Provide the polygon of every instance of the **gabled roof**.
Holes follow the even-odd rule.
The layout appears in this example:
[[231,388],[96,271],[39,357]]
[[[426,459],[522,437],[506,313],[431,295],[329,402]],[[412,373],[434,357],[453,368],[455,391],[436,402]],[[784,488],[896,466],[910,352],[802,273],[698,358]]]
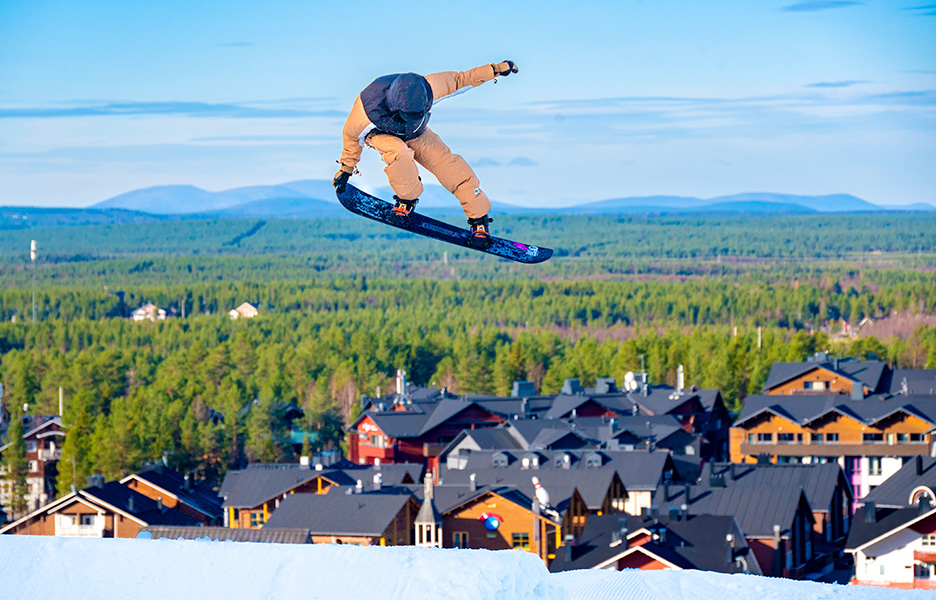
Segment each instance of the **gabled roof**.
[[[699,489],[695,486],[690,488],[690,501],[686,503],[685,486],[670,486],[668,490],[661,487],[654,496],[654,504],[663,511],[686,504],[690,514],[705,514],[734,516],[743,531],[747,537],[773,537],[773,525],[779,525],[782,531],[792,528],[794,517],[802,503],[809,509],[808,501],[802,488],[761,488],[745,486],[736,486],[724,488],[705,488]],[[813,521],[812,512],[810,508],[808,518]]]
[[382,535],[400,512],[412,500],[410,495],[373,494],[362,494],[346,493],[352,490],[332,489],[328,494],[293,494],[288,496],[266,522],[265,527],[308,530],[312,535],[335,535],[376,537]]
[[831,414],[836,414],[853,419],[862,424],[870,425],[901,410],[929,423],[936,424],[936,396],[906,395],[879,395],[869,396],[859,400],[852,400],[850,396],[838,394],[820,394],[818,395],[751,395],[746,398],[740,415],[734,426],[738,427],[766,411],[782,416],[801,426],[811,423],[818,419]]
[[275,543],[282,544],[312,544],[309,531],[302,529],[283,529],[264,527],[260,529],[242,528],[163,526],[147,526],[141,528],[137,539],[201,540],[243,542]]
[[320,477],[332,484],[354,486],[359,479],[364,487],[371,487],[375,475],[380,472],[383,485],[390,486],[417,482],[421,478],[423,466],[416,464],[358,465],[343,463],[341,468],[325,468],[320,471],[298,464],[255,464],[239,471],[228,471],[218,495],[224,498],[223,508],[253,508]]
[[[22,439],[35,435],[41,438],[41,431],[55,425],[61,429],[62,425],[60,416],[55,415],[53,416],[30,416],[24,417]],[[7,430],[0,433],[0,452],[3,452],[9,445],[7,438]]]
[[173,525],[198,526],[199,522],[185,514],[175,509],[164,507],[160,510],[158,502],[115,481],[104,483],[102,487],[92,486],[81,490],[77,493],[86,498],[91,498],[102,503],[112,509],[128,515],[132,515],[146,524],[155,525]]
[[[744,571],[735,560],[728,561],[727,535],[731,534],[738,538],[731,556],[735,557],[748,554],[747,546],[733,517],[729,516],[697,515],[682,521],[662,520],[630,515],[589,516],[582,534],[572,548],[572,562],[567,560],[567,548],[559,548],[549,570],[555,572],[576,569],[601,568],[634,552],[641,552],[679,569],[696,569],[727,573],[738,573]],[[644,532],[650,534],[665,528],[666,535],[638,546],[624,543],[614,543],[613,536],[623,527],[627,529],[627,536],[629,540]]]
[[818,362],[813,361],[797,362],[779,362],[774,364],[763,387],[765,391],[776,387],[816,369],[822,369],[854,382],[859,382],[868,387],[871,392],[883,391],[878,389],[887,365],[879,361],[860,361],[848,358],[838,359],[839,360]]
[[855,552],[926,519],[936,519],[936,508],[922,509],[918,506],[897,509],[891,508],[875,508],[875,516],[872,520],[866,518],[870,509],[867,505],[858,509],[853,516],[846,546],[846,551]]
[[851,489],[840,466],[836,462],[821,464],[707,464],[703,468],[700,480],[701,489],[710,487],[713,473],[722,478],[726,486],[745,486],[764,489],[803,489],[813,512],[828,512],[833,502],[835,491],[839,487],[850,500],[852,495]]
[[137,479],[176,497],[181,502],[197,510],[210,518],[219,518],[223,516],[222,500],[215,493],[201,485],[191,482],[186,490],[185,478],[181,473],[166,467],[157,467],[148,469],[136,474],[129,475],[120,480],[120,484],[125,484],[132,479]]
[[915,456],[910,458],[901,468],[858,502],[863,504],[866,500],[874,500],[879,508],[883,507],[900,508],[909,506],[912,492],[923,485],[936,493],[936,457]]

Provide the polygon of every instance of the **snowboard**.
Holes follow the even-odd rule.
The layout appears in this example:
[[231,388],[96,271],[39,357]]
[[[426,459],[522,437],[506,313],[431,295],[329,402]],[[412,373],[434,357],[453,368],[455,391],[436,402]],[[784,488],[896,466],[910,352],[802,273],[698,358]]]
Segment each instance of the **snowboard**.
[[491,245],[486,249],[473,248],[468,242],[470,231],[426,216],[414,211],[408,216],[400,216],[392,211],[392,204],[363,192],[352,185],[347,184],[344,192],[338,192],[337,196],[341,204],[351,212],[409,232],[522,263],[533,264],[544,262],[552,256],[553,251],[548,248],[530,245],[491,236]]

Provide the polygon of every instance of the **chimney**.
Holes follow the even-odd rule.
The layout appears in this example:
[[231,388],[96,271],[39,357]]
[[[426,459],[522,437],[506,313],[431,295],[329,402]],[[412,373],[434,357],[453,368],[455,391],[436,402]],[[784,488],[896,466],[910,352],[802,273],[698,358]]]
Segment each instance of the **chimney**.
[[315,469],[318,473],[319,472],[323,471],[324,467],[322,463],[321,464],[320,462],[315,464]]
[[687,505],[691,504],[691,491],[692,485],[687,483],[685,486],[685,502]]
[[382,473],[376,473],[373,477],[373,491],[380,491],[382,488]]
[[189,492],[191,491],[191,478],[190,474],[185,474],[184,477],[184,483],[183,487],[184,491]]
[[523,398],[536,395],[535,386],[533,382],[525,381],[514,381],[512,385],[511,396],[517,398]]
[[735,463],[731,462],[729,466],[730,476],[730,478],[733,482],[736,478],[736,470]]
[[362,480],[358,479],[355,486],[354,491],[355,494],[361,494],[363,491],[363,484]]
[[469,476],[469,489],[472,493],[477,491],[477,477],[475,473],[471,473]]
[[855,382],[852,388],[852,392],[850,396],[851,400],[862,400],[865,398],[863,386],[860,382]]
[[381,471],[381,459],[379,458],[375,458],[374,461],[374,466],[376,471]]
[[303,468],[310,468],[310,457],[308,456],[300,456],[300,466]]
[[726,535],[726,563],[730,564],[734,562],[734,536],[730,533]]
[[774,551],[773,554],[773,564],[771,576],[778,577],[783,576],[785,561],[784,553],[781,548],[781,530],[779,525],[775,524],[773,528]]
[[103,476],[99,474],[89,475],[87,483],[88,487],[92,487],[103,488],[104,486],[104,480]]
[[669,509],[669,521],[680,521],[680,511],[678,507],[671,506]]
[[157,499],[157,508],[160,513],[164,512],[165,508],[161,495]]
[[923,459],[921,455],[917,455],[915,458],[915,467],[917,476],[921,476],[923,473]]
[[680,364],[677,369],[677,393],[681,394],[684,388],[684,368],[682,364]]
[[877,522],[877,517],[876,502],[873,500],[866,501],[864,506],[865,510],[864,521],[867,524],[873,524]]
[[572,563],[573,557],[573,543],[574,537],[570,534],[565,535],[565,559],[568,565]]
[[681,522],[683,520],[687,521],[689,516],[688,505],[683,503],[680,507],[680,518]]
[[406,371],[398,368],[396,378],[396,382],[397,394],[401,397],[405,396],[407,391]]

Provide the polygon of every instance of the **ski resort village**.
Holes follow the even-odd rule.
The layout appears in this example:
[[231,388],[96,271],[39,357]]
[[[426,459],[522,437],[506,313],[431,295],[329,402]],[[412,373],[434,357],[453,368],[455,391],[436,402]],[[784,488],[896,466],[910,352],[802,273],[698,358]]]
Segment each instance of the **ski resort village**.
[[[601,377],[588,389],[575,379],[566,380],[560,394],[539,395],[532,382],[516,381],[509,397],[451,393],[445,389],[410,385],[399,370],[394,392],[378,397],[361,396],[359,416],[347,427],[345,448],[302,454],[303,441],[296,440],[297,463],[255,463],[225,473],[218,487],[159,461],[113,481],[93,474],[85,485],[56,496],[56,477],[72,467],[60,460],[64,434],[61,415],[24,415],[17,424],[4,420],[3,454],[21,444],[29,466],[20,503],[7,477],[1,495],[8,520],[0,530],[0,554],[8,554],[10,536],[48,536],[80,538],[133,538],[142,546],[162,540],[211,540],[283,545],[409,546],[527,553],[552,574],[575,570],[692,570],[888,588],[936,590],[936,370],[892,368],[882,361],[839,358],[819,353],[802,362],[773,364],[761,394],[748,396],[739,415],[728,412],[719,390],[686,385],[681,368],[676,386],[650,385],[646,373],[627,373],[622,381]],[[291,405],[292,418],[298,420],[302,411]]]

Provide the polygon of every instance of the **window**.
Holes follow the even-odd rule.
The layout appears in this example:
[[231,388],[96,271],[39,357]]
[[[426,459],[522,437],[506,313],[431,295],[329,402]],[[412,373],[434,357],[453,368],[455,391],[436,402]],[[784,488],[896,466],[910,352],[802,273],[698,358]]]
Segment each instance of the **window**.
[[95,526],[95,515],[91,514],[81,514],[80,517],[80,525],[85,527],[90,526]]
[[468,532],[453,532],[453,548],[468,548]]
[[773,443],[773,433],[757,433],[757,439],[758,443]]
[[530,539],[529,533],[512,533],[512,548],[526,550],[530,550]]
[[756,434],[753,433],[749,433],[748,436],[748,443],[752,444],[756,442]]
[[879,444],[884,442],[884,437],[882,433],[863,433],[863,439],[864,443]]
[[919,433],[913,433],[911,434],[910,435],[910,442],[913,443],[917,443],[924,442],[925,440],[925,434]]
[[29,453],[31,452],[35,452],[37,448],[37,444],[36,441],[29,440],[31,441],[25,441],[25,452]]
[[29,466],[29,472],[32,473],[37,473],[39,470],[39,466],[38,461],[29,461],[28,468]]
[[922,537],[921,545],[929,547],[936,547],[936,534],[927,534]]
[[826,443],[833,444],[837,444],[839,441],[839,434],[837,433],[828,433],[825,435],[826,439]]
[[795,434],[791,433],[778,433],[778,439],[779,443],[791,443],[795,442]]
[[812,443],[820,444],[824,443],[824,435],[821,433],[813,433],[811,437],[812,439]]
[[827,390],[829,387],[829,383],[824,381],[805,381],[804,384],[804,390]]
[[264,523],[263,512],[250,512],[250,526],[253,528],[260,528]]
[[387,437],[380,435],[375,435],[370,438],[371,443],[374,447],[381,448],[387,448]]
[[902,444],[908,443],[909,441],[909,434],[903,433],[898,433],[897,436],[897,443]]
[[881,465],[881,457],[869,457],[869,476],[879,476],[882,474]]

